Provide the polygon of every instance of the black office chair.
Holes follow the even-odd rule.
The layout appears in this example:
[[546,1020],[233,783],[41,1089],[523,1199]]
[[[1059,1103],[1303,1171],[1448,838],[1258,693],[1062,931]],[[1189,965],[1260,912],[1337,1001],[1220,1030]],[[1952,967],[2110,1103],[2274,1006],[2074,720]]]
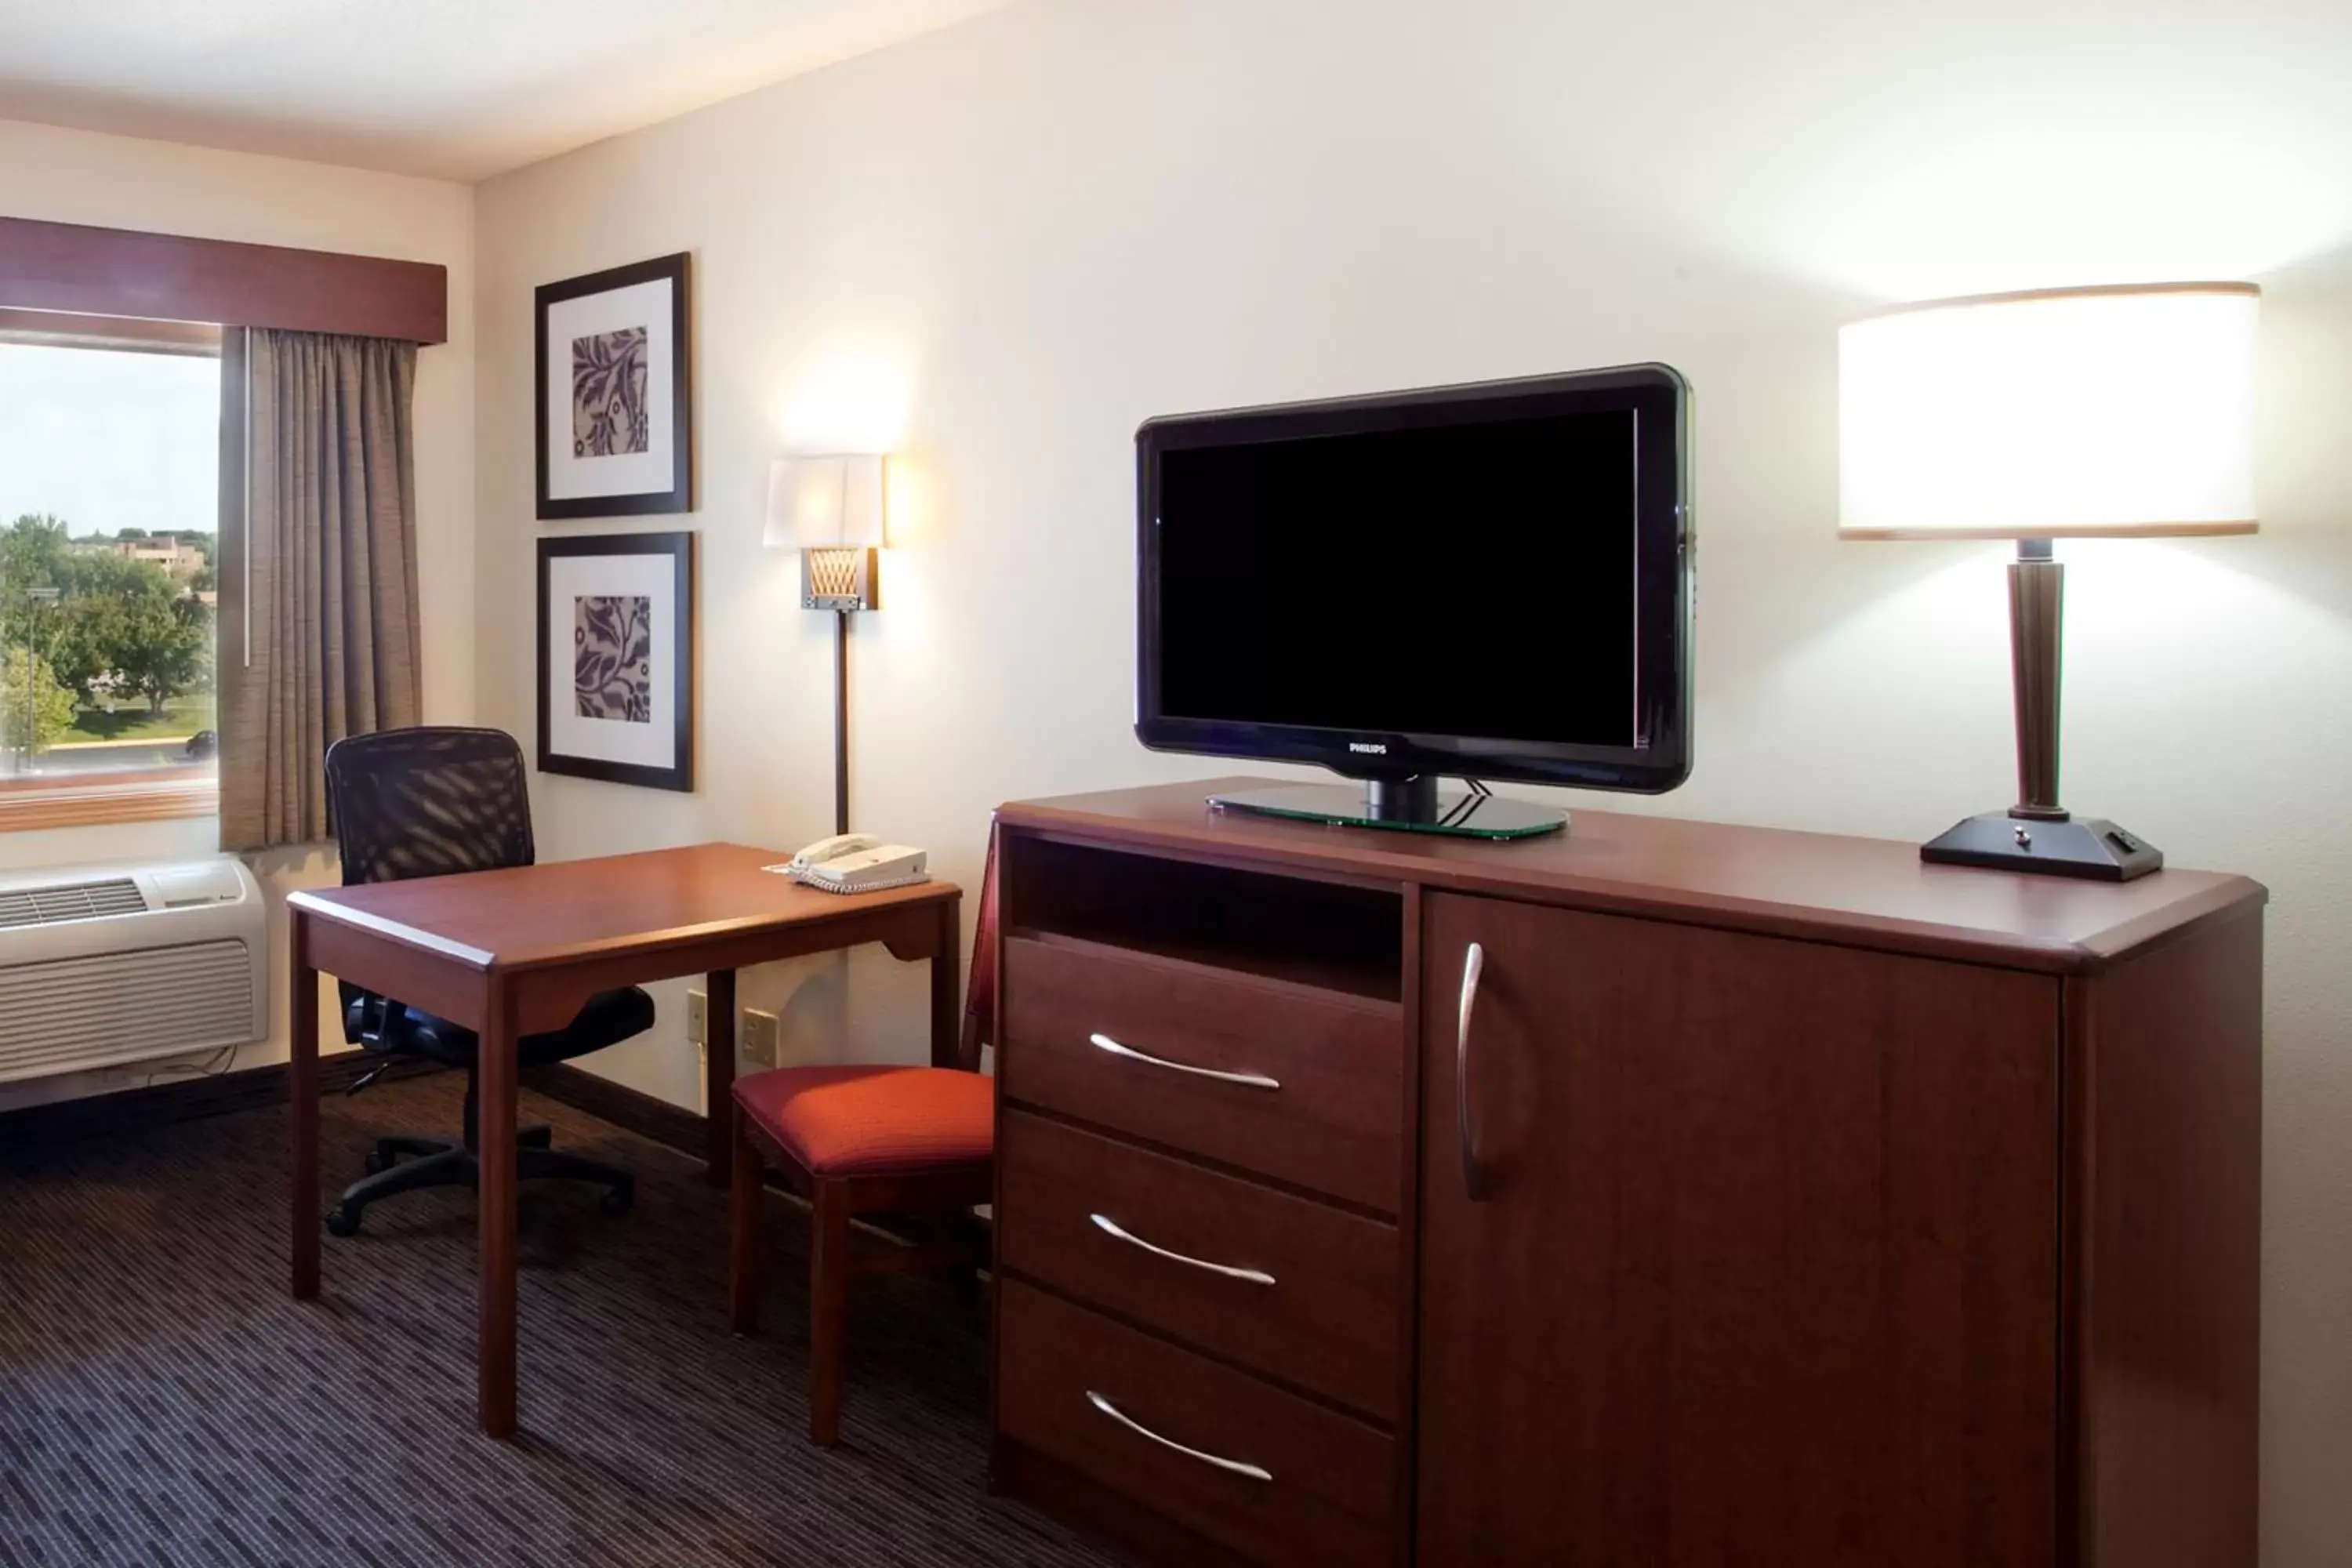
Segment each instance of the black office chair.
[[[522,752],[512,736],[488,729],[424,727],[352,736],[331,745],[325,758],[326,781],[346,886],[533,864],[535,857]],[[380,1139],[365,1160],[368,1176],[350,1186],[326,1218],[327,1228],[339,1237],[355,1235],[368,1205],[395,1194],[431,1187],[478,1185],[478,1037],[473,1032],[397,1001],[341,984],[345,1037],[388,1059],[352,1086],[354,1093],[398,1060],[422,1058],[467,1070],[461,1140],[403,1136]],[[631,987],[596,994],[564,1029],[523,1037],[519,1047],[521,1068],[565,1060],[618,1043],[652,1027],[655,1005],[646,991]],[[622,1214],[634,1201],[634,1177],[624,1170],[551,1149],[549,1129],[536,1126],[520,1132],[519,1176],[583,1180],[605,1185],[604,1210]]]

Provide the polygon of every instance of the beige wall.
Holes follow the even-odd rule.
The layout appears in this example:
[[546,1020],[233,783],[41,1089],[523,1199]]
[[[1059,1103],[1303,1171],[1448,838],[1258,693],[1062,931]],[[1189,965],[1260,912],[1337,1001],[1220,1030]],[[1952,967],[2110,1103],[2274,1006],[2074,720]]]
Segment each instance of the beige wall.
[[[475,701],[473,192],[465,185],[0,121],[0,215],[393,257],[443,264],[450,275],[450,341],[420,353],[415,407],[425,712],[436,720],[469,721]],[[118,828],[0,835],[0,869],[86,861],[198,856],[217,852],[216,824],[202,819]],[[0,1087],[0,1108],[135,1085],[154,1069],[142,1067]],[[274,905],[289,888],[336,880],[331,857],[289,852],[255,862]],[[285,1059],[282,982],[274,985],[271,1038],[238,1053],[239,1068]],[[283,946],[271,956],[282,973]]]

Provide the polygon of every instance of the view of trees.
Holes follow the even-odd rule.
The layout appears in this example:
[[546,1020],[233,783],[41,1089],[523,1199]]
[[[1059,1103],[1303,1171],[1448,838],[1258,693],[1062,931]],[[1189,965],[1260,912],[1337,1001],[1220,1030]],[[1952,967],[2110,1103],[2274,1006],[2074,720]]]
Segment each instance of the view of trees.
[[213,680],[213,607],[207,603],[215,575],[215,541],[212,534],[185,531],[152,541],[163,551],[175,539],[201,552],[201,564],[174,573],[152,560],[134,559],[117,547],[149,541],[138,530],[74,540],[66,523],[53,516],[19,516],[0,536],[0,724],[11,749],[24,749],[27,709],[32,711],[32,751],[52,744],[82,710],[111,709],[117,701],[143,701],[148,714],[160,718],[176,696],[211,691]]
[[43,751],[64,736],[76,719],[77,704],[72,691],[58,679],[47,659],[29,658],[24,647],[9,646],[0,658],[0,746],[11,751],[25,749],[29,720],[31,751]]

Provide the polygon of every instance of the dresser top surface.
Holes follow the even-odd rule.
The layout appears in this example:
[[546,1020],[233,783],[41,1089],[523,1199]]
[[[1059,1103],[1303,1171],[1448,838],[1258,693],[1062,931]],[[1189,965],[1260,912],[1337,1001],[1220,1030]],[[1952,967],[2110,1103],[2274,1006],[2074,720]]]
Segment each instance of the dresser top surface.
[[1423,886],[1801,936],[2061,973],[2094,970],[2187,927],[2263,903],[2266,889],[2244,876],[2170,868],[2123,884],[1924,864],[1914,843],[1578,809],[1567,833],[1503,843],[1309,824],[1213,809],[1208,795],[1273,781],[1223,778],[1011,803],[1000,819],[1012,827],[1329,877]]

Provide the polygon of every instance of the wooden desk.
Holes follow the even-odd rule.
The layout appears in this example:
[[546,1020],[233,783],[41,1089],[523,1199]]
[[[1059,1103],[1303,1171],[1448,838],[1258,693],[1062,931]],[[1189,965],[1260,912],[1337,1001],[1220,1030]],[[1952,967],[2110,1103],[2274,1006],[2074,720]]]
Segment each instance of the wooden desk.
[[767,848],[712,843],[677,849],[290,894],[291,928],[292,1291],[298,1299],[316,1298],[320,1286],[318,975],[330,974],[460,1024],[479,1035],[479,1420],[486,1433],[506,1438],[516,1431],[516,1040],[568,1025],[588,996],[605,989],[700,973],[709,974],[707,1072],[711,1183],[728,1184],[737,968],[877,942],[902,960],[931,961],[931,1057],[937,1066],[956,1064],[960,889],[943,880],[845,898],[812,889],[760,868],[788,858]]

